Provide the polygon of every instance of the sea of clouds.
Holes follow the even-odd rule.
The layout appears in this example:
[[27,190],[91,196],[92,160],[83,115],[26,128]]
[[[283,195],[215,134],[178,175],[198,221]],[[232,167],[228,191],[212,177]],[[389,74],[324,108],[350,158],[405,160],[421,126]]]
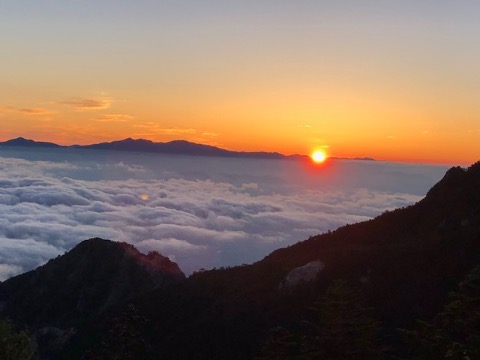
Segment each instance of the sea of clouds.
[[198,269],[250,263],[260,259],[272,251],[346,224],[370,219],[385,211],[409,205],[421,199],[432,185],[441,179],[448,167],[366,161],[338,160],[319,166],[302,161],[210,158],[72,149],[53,149],[35,150],[2,148],[0,155],[0,281],[33,268],[67,251],[83,240],[96,237],[131,243],[144,252],[156,250],[176,261],[187,275]]

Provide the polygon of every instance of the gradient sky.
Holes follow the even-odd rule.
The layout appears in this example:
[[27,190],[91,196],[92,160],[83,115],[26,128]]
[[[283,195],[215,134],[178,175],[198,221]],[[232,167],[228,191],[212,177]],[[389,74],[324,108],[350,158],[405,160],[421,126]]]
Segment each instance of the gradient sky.
[[132,137],[163,141],[182,139],[215,145],[234,150],[260,150],[287,153],[310,153],[315,147],[324,147],[330,155],[346,157],[365,156],[397,161],[469,164],[480,159],[480,2],[475,0],[396,1],[244,0],[239,1],[215,0],[16,0],[0,2],[0,141],[19,136],[65,144],[84,144]]

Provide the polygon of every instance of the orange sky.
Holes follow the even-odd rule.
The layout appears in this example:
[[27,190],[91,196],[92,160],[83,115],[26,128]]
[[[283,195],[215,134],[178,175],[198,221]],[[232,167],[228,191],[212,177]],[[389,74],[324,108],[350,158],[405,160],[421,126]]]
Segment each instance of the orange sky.
[[142,0],[134,6],[126,0],[66,4],[57,0],[40,2],[2,4],[0,10],[0,40],[2,44],[2,61],[0,89],[0,141],[19,136],[64,144],[86,144],[129,137],[163,141],[182,139],[238,150],[309,154],[316,147],[325,148],[331,157],[371,157],[393,161],[426,162],[467,165],[480,159],[480,89],[479,4],[471,1],[416,1],[371,3],[364,1],[313,2],[304,0],[261,2],[248,0],[234,4],[213,0],[202,2],[186,1],[182,3]]

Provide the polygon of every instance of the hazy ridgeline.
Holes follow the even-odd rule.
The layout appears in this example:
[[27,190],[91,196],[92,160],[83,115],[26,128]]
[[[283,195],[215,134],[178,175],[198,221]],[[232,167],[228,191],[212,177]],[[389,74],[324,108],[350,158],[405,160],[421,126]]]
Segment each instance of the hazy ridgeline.
[[365,161],[335,160],[317,167],[302,161],[215,158],[67,149],[24,150],[20,149],[0,149],[0,208],[2,215],[0,222],[0,279],[4,279],[37,266],[65,252],[84,239],[98,237],[131,243],[142,251],[156,250],[176,261],[187,274],[199,269],[235,265],[256,261],[275,249],[343,225],[369,219],[385,211],[408,205],[420,200],[431,186],[442,177],[448,167]]

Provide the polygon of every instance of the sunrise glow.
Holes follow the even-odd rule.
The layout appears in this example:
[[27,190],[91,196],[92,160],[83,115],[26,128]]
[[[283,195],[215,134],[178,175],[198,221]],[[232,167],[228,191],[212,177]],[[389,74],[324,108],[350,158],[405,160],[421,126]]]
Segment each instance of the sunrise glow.
[[307,155],[319,142],[330,144],[329,156],[346,158],[367,157],[389,161],[470,164],[478,160],[480,145],[477,90],[480,83],[480,49],[477,44],[480,33],[478,18],[480,3],[459,4],[447,2],[434,8],[427,2],[345,2],[343,6],[333,2],[226,2],[214,0],[208,6],[200,2],[138,1],[111,7],[111,2],[90,3],[95,11],[87,3],[29,2],[29,12],[18,2],[5,2],[0,15],[3,79],[0,89],[0,142],[20,136],[65,145],[88,144],[132,138],[164,142],[181,139],[235,151],[264,151]]
[[316,151],[314,151],[311,155],[312,160],[316,163],[322,163],[326,160],[326,156],[325,152],[318,150]]

